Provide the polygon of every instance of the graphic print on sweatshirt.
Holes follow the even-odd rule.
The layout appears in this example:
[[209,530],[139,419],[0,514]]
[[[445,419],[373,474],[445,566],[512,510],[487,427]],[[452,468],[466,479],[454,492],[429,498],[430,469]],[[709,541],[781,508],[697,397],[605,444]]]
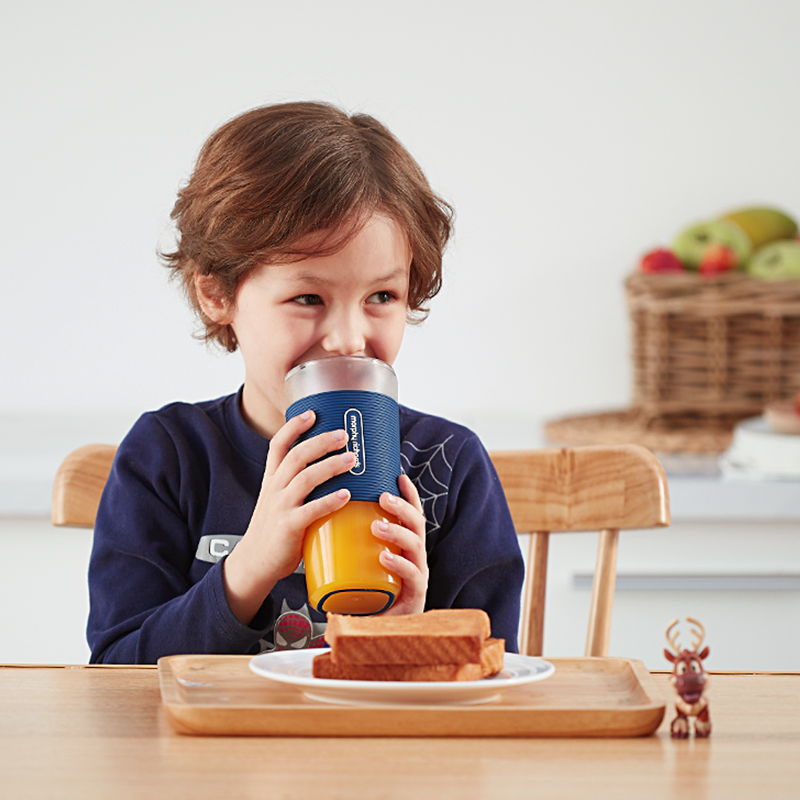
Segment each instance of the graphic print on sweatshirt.
[[446,511],[449,486],[453,469],[447,458],[446,445],[453,438],[451,434],[443,442],[422,449],[418,448],[413,441],[406,439],[401,442],[401,461],[403,469],[415,485],[421,500],[426,521],[426,534],[430,535],[437,532],[441,526]]
[[296,650],[308,648],[320,648],[325,646],[324,635],[327,624],[314,622],[311,618],[307,604],[296,610],[290,608],[284,598],[282,604],[281,613],[277,618],[271,631],[273,640],[261,639],[259,643],[262,652],[269,652],[285,650]]

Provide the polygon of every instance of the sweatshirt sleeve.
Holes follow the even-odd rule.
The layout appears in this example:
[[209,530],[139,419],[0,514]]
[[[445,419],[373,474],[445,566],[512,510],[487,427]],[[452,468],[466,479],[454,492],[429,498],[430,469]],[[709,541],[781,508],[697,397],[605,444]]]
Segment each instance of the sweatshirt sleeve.
[[218,561],[195,583],[189,577],[197,546],[190,530],[194,510],[187,503],[183,484],[188,480],[186,470],[195,470],[190,479],[196,481],[204,466],[178,450],[169,434],[153,415],[145,415],[138,421],[119,448],[98,509],[89,572],[90,610],[87,631],[92,663],[154,663],[162,656],[186,653],[247,653],[273,624],[274,612],[269,597],[249,627],[238,621],[229,608],[223,584],[223,561]]
[[473,433],[462,442],[457,453],[450,455],[452,467],[445,514],[438,531],[429,537],[428,555],[429,579],[427,606],[431,608],[483,608],[490,615],[493,637],[505,638],[507,651],[517,652],[517,643],[524,567],[518,539],[501,484],[488,454],[477,437]]

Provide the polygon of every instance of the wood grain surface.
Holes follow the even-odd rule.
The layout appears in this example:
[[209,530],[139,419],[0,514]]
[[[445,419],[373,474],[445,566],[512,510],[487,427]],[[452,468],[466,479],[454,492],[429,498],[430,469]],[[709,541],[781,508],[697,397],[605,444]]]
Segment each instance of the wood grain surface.
[[181,736],[172,730],[162,706],[157,669],[150,667],[0,667],[0,784],[4,798],[114,798],[170,797],[197,800],[228,798],[372,798],[428,800],[521,800],[533,797],[637,800],[797,798],[800,784],[800,674],[711,674],[709,687],[713,730],[710,740],[671,740],[667,729],[673,713],[667,674],[656,674],[653,679],[667,704],[667,714],[656,735],[636,738],[402,738]]
[[101,495],[110,471],[117,448],[116,445],[100,444],[89,444],[75,450],[66,457],[60,466],[54,479],[51,509],[51,519],[54,526],[83,527],[89,528],[93,527]]
[[490,455],[506,495],[516,529],[521,532],[548,531],[552,532],[595,531],[606,528],[625,529],[641,529],[669,525],[670,519],[666,477],[659,461],[648,449],[637,445],[592,446],[521,451],[492,451]]

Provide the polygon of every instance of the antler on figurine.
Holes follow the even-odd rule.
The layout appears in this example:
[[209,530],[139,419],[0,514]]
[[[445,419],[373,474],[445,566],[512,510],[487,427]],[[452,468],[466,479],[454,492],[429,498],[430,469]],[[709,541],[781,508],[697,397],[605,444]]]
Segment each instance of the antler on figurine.
[[685,620],[696,627],[690,630],[693,637],[692,649],[696,652],[699,652],[700,645],[703,643],[705,636],[705,630],[703,625],[697,620],[687,616]]
[[675,617],[668,625],[665,631],[665,636],[675,655],[679,655],[680,651],[680,646],[677,640],[678,634],[676,630],[672,636],[670,636],[670,632],[679,624],[679,619]]

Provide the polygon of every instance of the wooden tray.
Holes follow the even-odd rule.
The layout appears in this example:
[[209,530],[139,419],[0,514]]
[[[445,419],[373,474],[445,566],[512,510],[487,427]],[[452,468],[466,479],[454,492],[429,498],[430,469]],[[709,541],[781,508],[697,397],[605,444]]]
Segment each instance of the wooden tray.
[[248,656],[217,656],[189,655],[161,658],[158,663],[162,700],[169,723],[177,732],[187,734],[280,736],[505,737],[624,737],[649,735],[657,729],[665,714],[665,700],[641,661],[618,658],[546,659],[555,665],[555,675],[543,681],[507,689],[497,701],[480,705],[406,705],[368,706],[327,704],[308,699],[297,687],[272,681],[250,672]]

